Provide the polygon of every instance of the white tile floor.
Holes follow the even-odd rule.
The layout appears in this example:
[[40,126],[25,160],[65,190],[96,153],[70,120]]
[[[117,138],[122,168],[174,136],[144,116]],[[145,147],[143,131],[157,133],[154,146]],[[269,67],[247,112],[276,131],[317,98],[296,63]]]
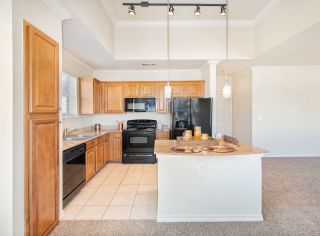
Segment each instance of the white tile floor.
[[156,219],[157,209],[157,165],[138,164],[134,165],[112,163],[108,164],[92,178],[65,208],[64,213],[63,220],[96,220],[143,219]]

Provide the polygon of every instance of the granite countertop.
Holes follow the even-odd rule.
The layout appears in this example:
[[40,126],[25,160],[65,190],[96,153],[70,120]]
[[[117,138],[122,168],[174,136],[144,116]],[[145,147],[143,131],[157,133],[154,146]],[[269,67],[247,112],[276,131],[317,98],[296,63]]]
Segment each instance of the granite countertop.
[[94,133],[96,135],[92,137],[91,138],[79,140],[75,140],[69,141],[63,140],[63,151],[67,150],[78,145],[85,143],[96,138],[100,136],[102,136],[108,133],[113,132],[122,132],[116,129],[103,129],[98,133],[97,134],[94,130],[86,129],[82,129],[75,133],[76,134],[90,134]]
[[[242,144],[241,142],[239,147],[236,147],[232,146],[236,149],[235,150],[234,152],[226,153],[219,153],[203,151],[201,153],[197,153],[191,154],[173,152],[171,149],[176,146],[178,146],[177,141],[175,140],[156,140],[155,145],[155,154],[162,155],[166,155],[187,156],[226,156],[239,155],[260,154],[267,153],[268,151],[258,148],[252,146],[247,144]],[[228,146],[228,143],[224,145]]]

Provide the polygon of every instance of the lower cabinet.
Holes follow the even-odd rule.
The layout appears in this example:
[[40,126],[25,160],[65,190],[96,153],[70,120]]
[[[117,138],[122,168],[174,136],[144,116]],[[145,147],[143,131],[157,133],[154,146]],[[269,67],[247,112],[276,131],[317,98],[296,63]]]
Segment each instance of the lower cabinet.
[[96,153],[96,149],[94,146],[86,151],[86,180],[89,180],[95,173],[95,167]]
[[110,149],[109,136],[111,135],[107,134],[105,135],[104,148],[104,156],[103,163],[105,164],[109,162],[110,158]]
[[103,167],[104,163],[104,142],[103,142],[99,144],[98,144],[96,148],[96,155],[95,170],[97,171],[101,169]]
[[110,161],[117,162],[122,162],[122,132],[111,132],[103,136],[98,137],[95,139],[88,141],[86,144],[87,151],[86,152],[86,179],[87,181],[94,176],[96,172],[100,170],[104,165]]
[[115,132],[113,135],[113,160],[118,162],[120,161],[121,163],[122,159],[122,133],[120,132]]

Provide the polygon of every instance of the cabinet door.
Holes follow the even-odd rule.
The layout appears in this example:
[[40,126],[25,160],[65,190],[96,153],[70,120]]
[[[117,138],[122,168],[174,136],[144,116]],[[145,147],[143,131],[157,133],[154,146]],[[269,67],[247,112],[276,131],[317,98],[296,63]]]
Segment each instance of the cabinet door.
[[157,83],[156,85],[155,94],[156,92],[157,106],[157,112],[162,113],[166,113],[168,109],[167,110],[168,105],[168,101],[165,97],[165,87],[166,83]]
[[201,97],[203,93],[202,92],[203,88],[202,83],[202,81],[195,81],[193,82],[184,82],[183,89],[183,93],[184,97]]
[[125,96],[127,98],[134,98],[139,97],[139,83],[134,82],[130,83],[132,82],[127,82],[127,84],[126,82],[124,86]]
[[109,141],[109,137],[108,133],[105,137],[104,148],[104,158],[103,162],[104,164],[108,163],[108,162],[110,159],[110,150],[109,146],[110,146]]
[[109,147],[109,160],[114,161],[114,140],[113,133],[109,133],[108,135]]
[[51,230],[52,226],[56,225],[59,219],[58,212],[59,201],[58,196],[59,171],[58,138],[59,134],[58,123],[58,118],[48,119],[44,118],[33,118],[29,120],[29,154],[30,152],[29,161],[29,192],[30,200],[29,204],[30,214],[30,235],[45,235]]
[[96,114],[100,113],[100,82],[94,79],[93,82],[93,97],[94,113]]
[[97,144],[96,151],[96,155],[95,170],[97,171],[103,167],[104,161],[104,142],[102,143],[98,145]]
[[25,63],[27,83],[29,98],[28,97],[29,103],[28,109],[29,113],[57,113],[59,110],[59,71],[58,66],[59,60],[58,58],[59,54],[58,43],[34,27],[26,23],[25,28],[25,46],[26,52]]
[[96,152],[96,148],[94,147],[92,148],[87,150],[86,153],[86,180],[89,180],[95,173],[95,166]]
[[118,132],[116,132],[112,135],[114,136],[113,139],[113,147],[114,145],[113,150],[114,150],[113,159],[115,161],[122,161],[122,133]]
[[155,83],[151,82],[141,82],[139,86],[140,93],[140,97],[150,97],[154,98],[155,96]]
[[109,113],[123,113],[124,111],[124,93],[123,84],[121,83],[107,83],[107,87],[106,85],[104,90],[106,95],[105,98],[105,111]]
[[182,81],[180,82],[170,82],[170,84],[172,88],[172,97],[182,97],[184,96],[183,91],[184,90],[183,87],[183,83]]

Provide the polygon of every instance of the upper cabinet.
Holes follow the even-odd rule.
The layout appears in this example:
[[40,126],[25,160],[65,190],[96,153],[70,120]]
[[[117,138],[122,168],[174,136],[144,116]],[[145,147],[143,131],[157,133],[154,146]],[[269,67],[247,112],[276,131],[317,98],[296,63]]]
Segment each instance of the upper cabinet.
[[176,82],[171,81],[170,84],[170,85],[172,88],[172,97],[184,97],[183,91],[184,89],[184,83],[180,81],[174,81]]
[[166,113],[168,110],[168,101],[165,97],[165,90],[166,82],[157,82],[155,85],[155,93],[157,101],[157,112],[162,113]]
[[191,82],[184,82],[183,87],[183,96],[186,97],[203,97],[203,89],[204,91],[203,81],[193,81]]
[[[136,98],[140,97],[149,98],[157,98],[157,112],[165,113],[168,112],[168,99],[165,98],[165,89],[166,83],[165,81],[155,82],[146,81],[134,82],[102,82],[92,78],[80,78],[80,114],[87,114],[110,113],[124,113],[124,98]],[[204,97],[204,81],[171,81],[170,84],[172,88],[172,97]]]
[[83,114],[95,114],[102,113],[103,111],[103,83],[93,78],[81,78],[80,81],[80,113]]
[[135,98],[139,96],[139,83],[137,82],[126,82],[124,85],[124,89],[125,97],[128,98]]
[[155,83],[153,82],[140,82],[139,86],[140,92],[140,97],[149,97],[154,98],[155,96]]
[[58,67],[59,59],[58,60],[59,52],[59,47],[58,43],[34,27],[29,26],[25,28],[27,36],[25,40],[26,44],[26,53],[29,57],[26,56],[25,61],[25,67],[30,69],[28,76],[29,104],[29,113],[55,113],[59,111],[59,71]]
[[104,83],[104,112],[107,113],[123,113],[124,111],[124,85],[123,83],[113,82],[115,83],[109,82],[111,83]]

